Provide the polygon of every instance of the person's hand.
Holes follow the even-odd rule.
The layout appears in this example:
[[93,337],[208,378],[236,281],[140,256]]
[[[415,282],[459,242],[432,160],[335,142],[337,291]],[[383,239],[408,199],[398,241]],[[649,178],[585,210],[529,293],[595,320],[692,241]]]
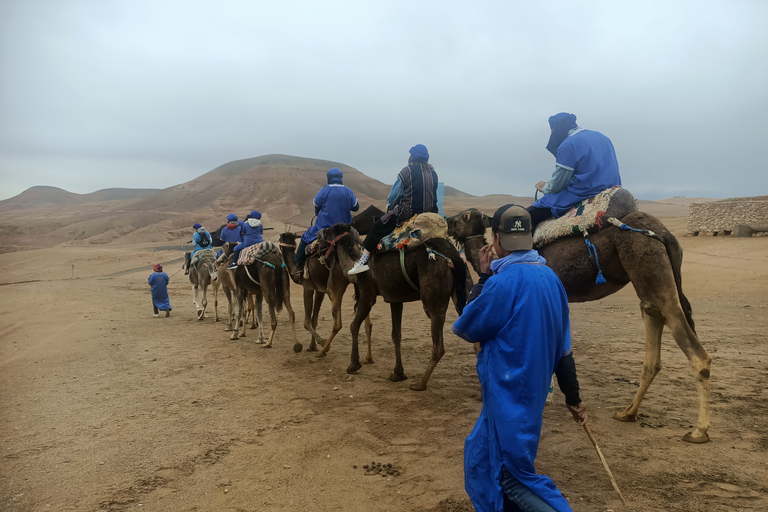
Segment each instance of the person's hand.
[[536,183],[535,188],[541,192],[543,192],[543,188],[547,185],[548,182],[542,181],[540,181]]
[[490,265],[494,258],[493,249],[492,245],[485,245],[480,249],[479,253],[480,273],[490,274],[491,272]]
[[588,420],[587,407],[583,402],[575,406],[569,405],[567,403],[567,408],[571,413],[575,422],[576,422],[580,425],[586,425]]

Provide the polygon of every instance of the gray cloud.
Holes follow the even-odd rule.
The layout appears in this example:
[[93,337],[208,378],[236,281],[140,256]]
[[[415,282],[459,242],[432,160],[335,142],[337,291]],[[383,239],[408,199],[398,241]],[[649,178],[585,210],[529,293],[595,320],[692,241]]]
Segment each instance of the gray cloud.
[[8,0],[0,5],[0,196],[8,198],[33,185],[50,185],[81,193],[112,187],[165,187],[188,181],[228,161],[275,152],[342,162],[390,184],[414,143],[425,143],[444,183],[474,194],[504,193],[532,196],[534,182],[549,177],[554,161],[544,148],[548,137],[547,117],[562,110],[576,113],[582,126],[603,132],[614,141],[625,186],[642,198],[655,199],[677,195],[723,197],[768,194],[768,179],[753,148],[761,147],[768,134],[764,121],[768,116],[768,35],[761,24],[768,16],[768,4],[760,1],[644,2],[633,6],[618,2],[485,2],[471,9],[466,2],[206,2],[63,0],[40,1]]

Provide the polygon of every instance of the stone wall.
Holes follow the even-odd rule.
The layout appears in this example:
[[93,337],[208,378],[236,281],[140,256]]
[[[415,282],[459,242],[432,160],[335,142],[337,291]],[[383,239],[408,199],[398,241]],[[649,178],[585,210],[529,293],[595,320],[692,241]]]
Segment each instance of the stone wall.
[[[700,235],[731,235],[737,225],[746,225],[756,227],[768,226],[768,200],[754,200],[750,198],[746,198],[700,203],[692,203],[689,208],[687,224],[688,233],[695,236]],[[758,236],[765,235],[765,233],[759,233]]]

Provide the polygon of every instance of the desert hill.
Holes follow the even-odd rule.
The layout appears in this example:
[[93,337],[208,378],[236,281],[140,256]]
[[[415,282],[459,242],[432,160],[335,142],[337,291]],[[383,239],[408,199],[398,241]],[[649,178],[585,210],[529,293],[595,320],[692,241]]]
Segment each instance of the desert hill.
[[[152,242],[184,245],[191,235],[191,224],[199,222],[213,231],[218,227],[228,213],[234,212],[242,218],[254,208],[262,212],[265,225],[279,231],[288,226],[298,232],[309,226],[314,213],[312,201],[318,190],[327,183],[326,172],[331,166],[343,170],[345,184],[354,190],[362,207],[372,204],[384,209],[390,186],[367,176],[358,170],[342,163],[286,155],[272,154],[226,163],[188,182],[161,190],[141,189],[107,189],[87,194],[74,194],[55,187],[33,187],[15,197],[0,202],[0,253],[64,245]],[[510,202],[528,206],[534,198],[498,194],[476,197],[446,185],[444,199],[444,211],[448,216],[470,207],[478,208],[490,214],[499,206]],[[641,210],[663,217],[684,217],[691,200],[677,198],[663,201],[640,201]]]
[[0,201],[0,211],[5,211],[17,208],[71,206],[94,202],[101,202],[137,198],[157,191],[160,189],[144,189],[110,188],[86,194],[72,193],[57,187],[43,186],[34,186],[11,198]]

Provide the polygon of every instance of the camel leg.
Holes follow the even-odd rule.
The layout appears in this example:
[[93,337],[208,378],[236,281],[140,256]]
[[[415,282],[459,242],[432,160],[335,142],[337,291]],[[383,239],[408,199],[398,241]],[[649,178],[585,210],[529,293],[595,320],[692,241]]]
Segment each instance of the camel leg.
[[199,311],[200,307],[199,303],[198,302],[198,285],[193,285],[193,303],[195,306],[197,311]]
[[330,348],[332,341],[341,329],[342,325],[341,306],[343,297],[343,293],[334,293],[329,295],[331,295],[332,307],[332,314],[334,321],[331,332],[321,350],[316,357],[325,357]]
[[347,373],[354,373],[362,367],[359,360],[358,342],[360,325],[369,314],[376,301],[376,297],[374,295],[372,298],[368,299],[359,298],[354,318],[350,326],[352,341],[351,361],[347,369]]
[[242,316],[244,304],[245,295],[245,291],[238,288],[235,293],[236,297],[237,305],[237,310],[234,318],[233,319],[233,326],[232,333],[230,337],[231,340],[238,340],[240,336],[245,336],[245,329],[240,330],[240,321]]
[[392,338],[395,348],[396,365],[393,372],[390,376],[390,381],[396,382],[408,379],[404,372],[401,359],[401,332],[403,303],[390,303],[391,310],[392,330]]
[[253,295],[249,295],[248,300],[248,305],[251,315],[251,325],[250,329],[254,330],[258,328],[257,323],[255,312],[255,301]]
[[275,278],[283,279],[283,303],[288,312],[289,320],[291,325],[291,329],[294,341],[294,345],[293,348],[295,353],[301,352],[304,346],[299,342],[296,331],[295,322],[295,314],[290,301],[290,285],[291,281],[287,271],[283,271]]
[[309,351],[317,351],[317,344],[324,344],[325,340],[316,332],[319,319],[319,312],[325,297],[325,293],[319,291],[315,291],[314,294],[311,324],[314,333],[312,336],[312,341]]
[[255,315],[256,313],[259,329],[259,339],[258,344],[265,344],[264,335],[263,322],[262,311],[263,295],[261,292],[257,292],[255,299],[256,310]]
[[661,341],[664,324],[664,319],[659,310],[645,303],[641,303],[641,313],[645,328],[645,358],[642,369],[639,387],[631,404],[622,412],[614,414],[614,419],[627,422],[635,422],[639,407],[652,381],[661,369]]
[[303,289],[304,315],[304,328],[311,334],[311,340],[308,351],[317,351],[317,342],[320,338],[315,329],[316,325],[317,325],[315,320],[313,326],[314,315],[319,313],[318,293],[314,290],[306,286]]
[[667,316],[667,324],[675,341],[687,357],[696,381],[699,398],[699,409],[697,423],[693,432],[689,432],[683,437],[684,441],[695,443],[705,443],[710,440],[707,432],[710,421],[709,407],[710,389],[710,378],[711,357],[702,346],[693,330],[686,320],[682,309],[676,307],[676,314]]
[[214,294],[214,307],[215,315],[214,322],[219,322],[220,320],[219,316],[218,315],[218,290],[219,286],[217,280],[212,283]]
[[433,344],[431,359],[426,371],[419,382],[411,385],[410,389],[416,391],[421,391],[426,390],[428,381],[433,371],[440,360],[445,353],[443,335],[443,329],[445,321],[446,308],[442,308],[441,311],[434,312],[430,315],[431,321],[431,332]]
[[275,309],[273,304],[268,303],[268,307],[270,316],[271,331],[268,342],[264,346],[263,348],[272,348],[272,344],[275,334],[277,326],[277,318]]
[[198,310],[198,321],[202,321],[203,320],[205,315],[205,311],[207,307],[207,299],[206,295],[207,291],[207,286],[203,284],[202,291],[202,296],[201,300],[202,308]]
[[224,288],[224,292],[227,299],[227,305],[228,317],[227,315],[228,320],[227,325],[225,329],[225,333],[233,330],[233,313],[232,296],[232,292],[228,288]]
[[366,359],[362,361],[365,364],[371,364],[374,362],[372,356],[371,348],[372,328],[372,322],[370,318],[370,314],[366,317],[365,324],[365,328],[367,343],[367,354]]

